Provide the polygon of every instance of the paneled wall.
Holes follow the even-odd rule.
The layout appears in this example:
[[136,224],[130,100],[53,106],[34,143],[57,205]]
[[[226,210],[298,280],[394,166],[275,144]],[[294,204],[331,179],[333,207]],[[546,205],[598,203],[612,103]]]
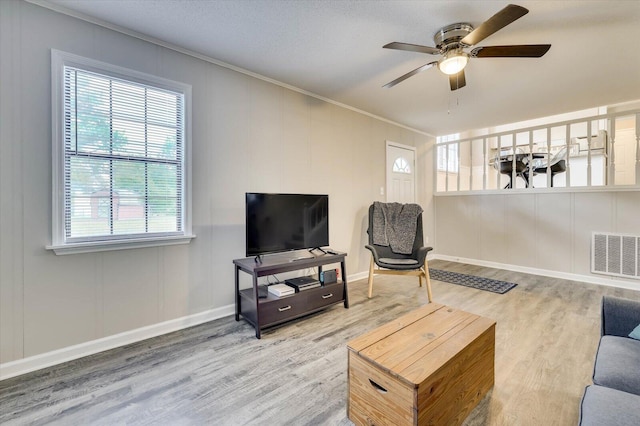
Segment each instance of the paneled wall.
[[[434,235],[432,192],[432,138],[370,116],[214,64],[209,62],[22,1],[2,0],[0,10],[0,364],[18,360],[154,324],[234,304],[232,259],[244,256],[244,195],[245,191],[327,193],[330,198],[330,241],[333,248],[349,252],[346,269],[350,275],[367,271],[369,253],[364,251],[367,206],[374,200],[385,200],[378,189],[385,184],[385,140],[417,147],[419,160],[418,181],[419,200],[425,210],[425,234]],[[192,145],[193,211],[193,231],[198,237],[188,245],[59,256],[45,249],[51,238],[51,86],[50,52],[53,48],[193,85]]]
[[[592,232],[607,232],[640,235],[640,191],[610,191],[538,193],[442,196],[435,196],[437,252],[441,255],[554,272],[599,277],[590,273],[590,249]],[[627,279],[629,286],[640,290],[640,281]]]

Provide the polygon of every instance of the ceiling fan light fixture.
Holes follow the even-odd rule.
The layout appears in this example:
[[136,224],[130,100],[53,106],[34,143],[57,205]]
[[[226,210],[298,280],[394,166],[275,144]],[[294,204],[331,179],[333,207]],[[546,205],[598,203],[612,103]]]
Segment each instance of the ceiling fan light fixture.
[[438,62],[438,66],[439,70],[445,74],[449,75],[453,75],[458,73],[464,69],[467,64],[469,59],[469,55],[462,51],[450,51]]

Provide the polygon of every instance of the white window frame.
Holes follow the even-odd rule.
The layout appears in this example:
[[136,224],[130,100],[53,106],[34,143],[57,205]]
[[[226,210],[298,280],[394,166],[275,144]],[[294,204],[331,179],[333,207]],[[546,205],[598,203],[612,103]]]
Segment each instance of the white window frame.
[[448,135],[437,137],[437,143],[439,147],[446,147],[442,150],[437,148],[437,170],[443,172],[458,173],[459,169],[458,159],[459,153],[459,143],[446,143],[460,140],[460,134],[458,133]]
[[[51,244],[45,247],[54,251],[57,255],[170,245],[177,244],[187,244],[196,236],[192,234],[191,215],[191,85],[177,82],[72,54],[52,49],[51,54],[52,78],[52,233]],[[64,222],[65,218],[64,163],[64,66],[70,66],[113,77],[184,94],[184,124],[182,192],[182,231],[176,235],[156,235],[147,237],[138,235],[131,237],[122,236],[117,239],[105,239],[71,243],[66,241]]]

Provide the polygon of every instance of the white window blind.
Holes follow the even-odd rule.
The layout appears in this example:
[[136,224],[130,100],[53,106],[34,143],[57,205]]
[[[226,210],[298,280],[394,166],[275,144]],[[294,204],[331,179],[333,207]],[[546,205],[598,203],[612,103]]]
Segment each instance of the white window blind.
[[170,237],[185,236],[185,93],[128,78],[102,71],[94,66],[70,65],[65,62],[62,66],[62,157],[60,182],[63,194],[59,207],[62,211],[58,238],[54,235],[54,245]]

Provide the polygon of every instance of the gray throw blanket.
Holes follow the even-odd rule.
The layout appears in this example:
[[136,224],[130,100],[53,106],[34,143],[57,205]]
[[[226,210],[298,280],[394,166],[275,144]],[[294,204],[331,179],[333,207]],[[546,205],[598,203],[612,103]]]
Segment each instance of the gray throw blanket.
[[389,246],[394,253],[403,254],[411,254],[416,235],[417,219],[422,212],[421,206],[414,204],[386,203],[378,202],[374,202],[372,230],[373,243],[377,245]]

